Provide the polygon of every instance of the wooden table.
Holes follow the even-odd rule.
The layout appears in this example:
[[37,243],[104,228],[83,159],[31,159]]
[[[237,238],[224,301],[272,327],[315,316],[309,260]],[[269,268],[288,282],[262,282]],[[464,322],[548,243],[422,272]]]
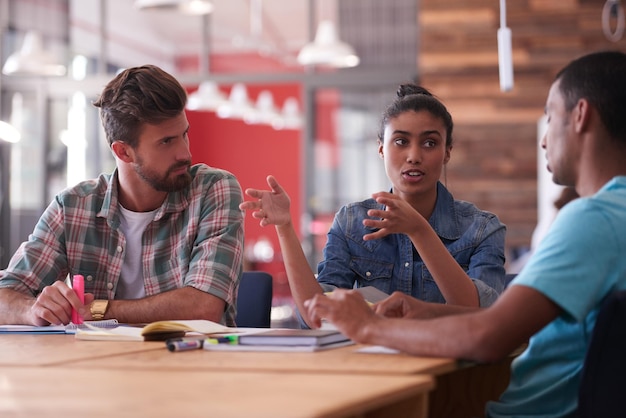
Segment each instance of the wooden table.
[[[357,352],[364,346],[354,345],[331,350],[311,353],[257,352],[232,352],[197,350],[173,353],[166,350],[148,350],[109,357],[106,365],[126,370],[139,369],[242,371],[272,371],[324,373],[416,375],[421,374],[432,375],[435,380],[435,390],[429,395],[429,418],[458,418],[483,416],[486,402],[497,399],[506,388],[510,378],[510,364],[513,356],[492,364],[479,364],[463,362],[448,358],[436,358],[413,356],[405,354],[372,354]],[[90,362],[86,360],[73,362],[70,367],[86,367]]]
[[77,361],[110,356],[118,354],[130,354],[150,350],[161,351],[164,347],[164,342],[118,342],[112,343],[96,341],[76,341],[73,335],[57,334],[42,335],[24,334],[0,334],[0,366],[40,366],[60,364],[66,364]]
[[[144,396],[142,386],[154,376],[170,376],[175,380],[187,375],[200,380],[206,375],[207,382],[213,382],[214,376],[237,376],[248,389],[247,380],[252,379],[266,397],[277,402],[286,402],[281,397],[298,399],[309,396],[318,401],[325,399],[318,394],[326,391],[323,383],[309,383],[321,386],[310,393],[295,381],[306,376],[314,382],[330,382],[340,377],[366,381],[379,378],[385,383],[389,377],[407,377],[426,376],[435,383],[435,389],[428,396],[428,416],[454,418],[483,416],[485,401],[498,398],[508,383],[511,357],[501,362],[487,365],[468,364],[447,358],[431,358],[397,354],[377,354],[357,352],[358,345],[312,353],[300,352],[230,352],[197,350],[173,353],[166,350],[164,342],[117,342],[76,340],[70,335],[0,335],[0,366],[12,366],[19,369],[12,378],[18,379],[24,366],[44,366],[29,372],[31,376],[61,373],[74,383],[91,388],[90,371],[106,376],[117,376],[118,380],[136,379],[136,386],[130,386]],[[273,386],[260,384],[253,376],[290,376],[281,396],[273,394]],[[355,392],[360,385],[353,386],[344,381],[344,386],[328,384],[341,400],[347,392]],[[402,407],[403,402],[390,405],[373,405],[372,409]],[[321,410],[307,407],[301,411],[324,415]],[[331,397],[329,403],[338,407],[346,406]],[[366,391],[367,396],[359,398],[356,404],[375,394]],[[420,386],[420,390],[427,391],[433,387]],[[204,385],[207,394],[211,386]],[[244,407],[236,403],[235,410]],[[393,418],[405,415],[392,414]],[[7,374],[7,367],[1,371]],[[349,414],[357,413],[350,409]],[[238,392],[234,383],[233,390]]]
[[95,359],[90,368],[69,368],[58,366],[41,368],[25,367],[0,367],[0,416],[7,418],[18,417],[63,418],[178,417],[260,418],[357,417],[403,417],[422,418],[427,416],[427,393],[434,385],[430,376],[335,375],[296,373],[244,372],[173,370],[135,370],[105,369],[107,359]]
[[[107,360],[107,366],[125,369],[154,369],[187,370],[266,371],[329,373],[404,374],[426,374],[439,375],[456,370],[458,365],[456,360],[448,358],[433,358],[412,356],[403,354],[370,354],[356,352],[363,346],[355,345],[317,352],[240,352],[208,351],[202,349],[172,353],[165,349],[165,345],[161,343],[163,350],[143,350],[121,355],[110,356]],[[72,362],[72,366],[80,367],[89,363],[89,359]]]
[[[316,373],[280,368],[264,370],[196,367],[190,367],[188,362],[170,364],[168,360],[184,360],[185,354],[211,353],[202,351],[178,353],[167,352],[164,342],[127,342],[81,341],[70,335],[0,335],[0,417],[124,417],[169,417],[174,416],[197,417],[400,417],[423,418],[427,416],[428,394],[434,387],[433,378],[428,375]],[[121,364],[137,354],[159,352],[164,360],[157,366],[139,356],[136,367],[126,367]]]

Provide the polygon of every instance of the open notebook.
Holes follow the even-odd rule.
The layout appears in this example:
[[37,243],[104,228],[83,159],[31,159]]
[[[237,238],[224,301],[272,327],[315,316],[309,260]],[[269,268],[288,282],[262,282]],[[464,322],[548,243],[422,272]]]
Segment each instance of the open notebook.
[[208,335],[215,334],[236,332],[236,330],[208,320],[172,320],[168,321],[157,321],[144,326],[128,325],[122,325],[115,328],[102,328],[90,327],[77,329],[75,337],[80,340],[117,341],[162,341],[171,338],[183,337],[187,333],[196,333]]

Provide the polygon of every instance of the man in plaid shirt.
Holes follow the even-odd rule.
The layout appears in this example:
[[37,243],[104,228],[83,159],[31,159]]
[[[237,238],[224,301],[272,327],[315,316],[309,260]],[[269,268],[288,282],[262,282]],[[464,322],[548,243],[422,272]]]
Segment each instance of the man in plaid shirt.
[[[185,90],[175,78],[158,67],[148,65],[124,70],[108,84],[94,105],[99,108],[103,126],[117,166],[112,174],[102,174],[96,179],[85,181],[58,194],[42,215],[33,232],[14,254],[6,270],[0,271],[0,324],[69,324],[73,307],[87,320],[114,318],[123,323],[143,323],[169,319],[205,319],[233,326],[236,310],[236,297],[242,270],[243,248],[243,215],[238,206],[242,200],[241,186],[231,173],[201,164],[191,165],[188,134],[189,126],[184,110],[187,98]],[[67,275],[84,275],[85,299],[84,305],[65,282]]]

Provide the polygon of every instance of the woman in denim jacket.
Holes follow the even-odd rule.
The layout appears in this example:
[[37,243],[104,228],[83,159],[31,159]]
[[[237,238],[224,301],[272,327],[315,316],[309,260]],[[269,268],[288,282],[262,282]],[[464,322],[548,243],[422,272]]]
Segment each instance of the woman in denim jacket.
[[480,210],[471,203],[455,200],[439,179],[452,151],[452,118],[443,104],[424,88],[408,83],[399,87],[396,98],[383,113],[378,140],[378,151],[392,186],[391,192],[377,192],[369,199],[344,206],[336,215],[328,237],[316,279],[309,266],[292,223],[289,210],[291,200],[273,176],[268,176],[267,181],[271,191],[248,189],[246,194],[256,200],[244,202],[239,207],[244,210],[251,210],[262,226],[273,224],[277,231],[292,295],[304,320],[308,324],[304,302],[316,294],[334,289],[373,286],[387,293],[399,291],[427,301],[469,306],[490,306],[504,288],[504,249],[505,227],[494,214]]

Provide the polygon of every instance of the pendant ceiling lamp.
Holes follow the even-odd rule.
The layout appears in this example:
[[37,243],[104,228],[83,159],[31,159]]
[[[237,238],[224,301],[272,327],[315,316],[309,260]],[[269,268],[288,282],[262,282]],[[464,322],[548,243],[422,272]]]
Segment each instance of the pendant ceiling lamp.
[[264,90],[259,93],[254,108],[249,110],[243,117],[244,122],[251,124],[266,124],[271,125],[274,120],[280,117],[280,114],[274,103],[273,94],[268,90]]
[[323,20],[318,25],[314,41],[304,46],[300,51],[297,58],[298,62],[302,65],[315,65],[339,68],[346,68],[358,66],[360,60],[352,46],[339,40],[335,26],[333,22],[329,20]]
[[233,86],[229,95],[229,99],[223,104],[218,107],[217,112],[218,117],[232,119],[243,119],[244,115],[248,114],[254,110],[254,107],[248,97],[247,89],[245,85],[241,83],[235,83]]
[[183,14],[196,15],[203,15],[211,13],[213,10],[213,3],[207,0],[135,0],[134,7],[140,10],[163,10],[167,11],[172,10],[177,10]]
[[197,90],[189,95],[188,99],[187,108],[190,110],[197,110],[216,111],[221,106],[227,102],[227,98],[225,94],[221,92],[217,84],[212,81],[204,81],[199,86]]
[[499,65],[499,75],[501,91],[506,92],[512,90],[514,82],[513,70],[512,47],[512,36],[511,29],[506,26],[506,0],[500,0],[500,27],[497,32],[498,53]]
[[0,121],[0,140],[7,141],[5,142],[15,143],[20,141],[20,134],[18,130],[10,124],[4,121]]
[[22,75],[31,76],[35,75],[44,76],[63,76],[66,72],[66,67],[58,63],[53,55],[43,49],[41,37],[39,33],[31,31],[26,33],[21,49],[15,52],[9,56],[2,69],[3,74],[8,75]]
[[278,130],[287,129],[300,129],[303,124],[303,118],[301,113],[299,109],[298,100],[294,97],[288,97],[284,103],[282,108],[280,117],[275,119],[272,124],[273,128]]

